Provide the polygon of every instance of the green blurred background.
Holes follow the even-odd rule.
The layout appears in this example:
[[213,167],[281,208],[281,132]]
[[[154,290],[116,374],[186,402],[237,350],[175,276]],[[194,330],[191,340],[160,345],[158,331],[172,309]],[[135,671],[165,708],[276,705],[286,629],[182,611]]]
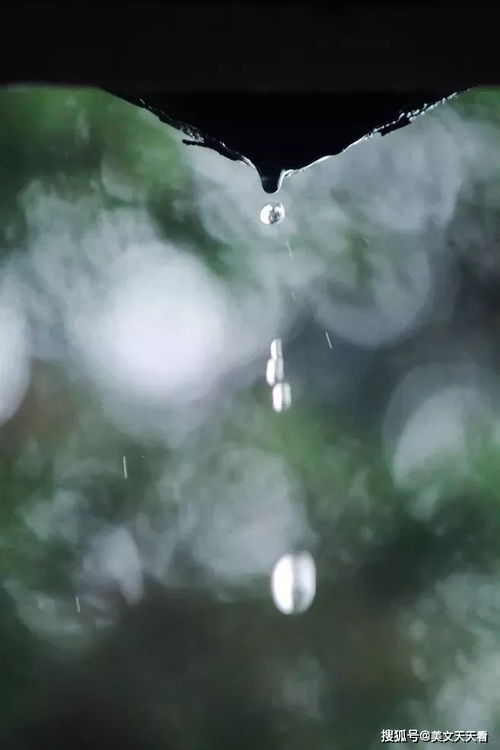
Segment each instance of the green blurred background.
[[[500,285],[500,90],[477,89],[458,96],[387,137],[374,137],[288,178],[276,198],[284,204],[287,218],[276,226],[261,225],[258,212],[269,200],[252,168],[182,142],[181,135],[145,112],[101,91],[25,87],[0,92],[0,598],[0,735],[2,748],[157,748],[177,750],[272,749],[363,750],[379,746],[381,729],[488,730],[490,746],[500,747],[500,463],[499,357]],[[317,594],[308,612],[286,616],[273,604],[269,576],[281,554],[308,549],[317,566]],[[293,405],[284,413],[273,413],[265,372],[270,342],[281,337]]]

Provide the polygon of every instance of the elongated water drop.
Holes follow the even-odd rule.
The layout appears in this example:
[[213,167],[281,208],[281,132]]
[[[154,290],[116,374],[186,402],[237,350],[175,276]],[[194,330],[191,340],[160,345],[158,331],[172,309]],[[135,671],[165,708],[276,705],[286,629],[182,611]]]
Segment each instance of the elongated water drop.
[[271,358],[282,358],[283,354],[282,349],[282,343],[281,339],[275,339],[271,342],[270,351]]
[[291,404],[291,388],[288,382],[277,382],[272,389],[272,402],[274,411],[279,412],[283,412],[290,408]]
[[260,219],[263,224],[270,225],[280,223],[285,217],[285,209],[281,203],[277,202],[278,203],[273,203],[267,204],[261,209],[260,214]]
[[274,567],[271,578],[271,589],[274,602],[277,608],[284,614],[299,614],[304,612],[312,605],[316,592],[316,567],[312,556],[307,552],[288,553],[280,558]]
[[284,377],[284,360],[281,358],[272,358],[268,360],[266,370],[266,379],[269,386],[274,386],[278,382],[283,381]]

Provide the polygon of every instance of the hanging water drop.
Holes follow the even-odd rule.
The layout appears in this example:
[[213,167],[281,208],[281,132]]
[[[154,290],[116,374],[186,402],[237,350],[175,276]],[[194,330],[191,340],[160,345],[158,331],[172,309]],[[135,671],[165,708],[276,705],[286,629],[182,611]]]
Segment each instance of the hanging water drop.
[[285,211],[284,206],[280,202],[267,204],[261,209],[260,214],[260,219],[263,224],[269,225],[276,224],[282,222],[285,217]]
[[271,579],[271,590],[273,599],[276,606],[283,614],[299,614],[304,612],[312,605],[316,592],[316,567],[312,556],[307,552],[299,552],[291,554],[287,554],[280,558],[273,569]]
[[291,398],[291,388],[289,382],[277,382],[272,389],[272,404],[275,412],[283,412],[290,408],[292,399]]

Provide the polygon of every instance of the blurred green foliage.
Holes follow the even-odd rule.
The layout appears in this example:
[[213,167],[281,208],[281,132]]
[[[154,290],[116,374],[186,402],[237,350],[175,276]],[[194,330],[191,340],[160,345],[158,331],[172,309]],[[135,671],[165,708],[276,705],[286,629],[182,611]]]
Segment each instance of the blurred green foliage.
[[[496,414],[472,421],[462,453],[439,454],[415,470],[405,484],[394,482],[391,453],[383,439],[383,419],[394,387],[412,366],[430,361],[425,347],[442,333],[438,315],[408,337],[370,353],[361,347],[363,371],[353,398],[335,400],[308,371],[311,311],[305,303],[288,339],[299,367],[289,375],[300,396],[288,413],[273,414],[262,378],[230,389],[208,410],[201,427],[179,443],[130,432],[113,418],[99,389],[71,353],[53,359],[34,356],[30,388],[17,412],[0,427],[0,572],[4,584],[0,613],[0,740],[5,749],[135,747],[181,750],[272,749],[356,750],[378,746],[381,728],[490,729],[493,744],[500,717],[497,707],[480,698],[472,726],[446,725],[461,718],[461,702],[474,687],[473,665],[498,648],[499,610],[488,592],[468,618],[461,620],[455,600],[443,605],[441,584],[456,575],[471,576],[462,595],[477,594],[484,577],[493,592],[499,586],[500,478]],[[37,237],[23,197],[33,184],[75,206],[89,204],[71,223],[75,250],[94,216],[139,208],[164,241],[195,255],[227,284],[235,296],[257,282],[253,265],[259,252],[273,252],[275,245],[243,236],[236,243],[207,232],[197,196],[215,187],[198,173],[180,136],[148,114],[100,91],[29,87],[0,93],[0,242],[4,274],[18,261],[24,272]],[[75,610],[75,577],[88,540],[102,526],[149,523],[152,530],[181,529],[184,504],[210,521],[219,508],[230,517],[246,468],[225,469],[234,450],[249,451],[283,463],[309,526],[318,572],[318,594],[309,613],[288,619],[273,609],[267,575],[258,574],[237,586],[217,586],[190,550],[190,535],[180,538],[171,565],[181,572],[175,582],[149,577],[141,601],[129,607],[116,590],[104,592],[112,616],[108,628],[98,629],[93,617]],[[374,244],[390,262],[401,236],[367,218],[351,193],[330,191],[343,214],[347,250],[336,259],[338,274],[324,280],[332,297],[370,286]],[[499,131],[499,90],[473,90],[444,106],[463,120]],[[495,344],[496,305],[468,280],[461,282],[468,299],[485,310],[465,323]],[[55,601],[51,626],[37,632],[37,613],[28,616],[21,603],[35,592]],[[295,244],[328,259],[330,238],[325,229],[323,245],[309,236],[307,220],[299,220]],[[497,207],[477,199],[476,212],[487,214],[493,244],[499,243]],[[443,686],[468,678],[454,700],[455,715],[443,700]],[[451,339],[461,336],[463,321],[453,312],[445,322]],[[458,197],[456,215],[469,211],[472,188]],[[485,219],[472,244],[479,255],[488,224]],[[495,181],[493,168],[475,189],[487,191]],[[424,496],[433,510],[426,516],[413,511]],[[496,290],[499,277],[492,271],[486,280]],[[494,374],[499,357],[494,351],[488,362]],[[494,615],[484,623],[482,609],[490,607]],[[418,621],[426,636],[412,638]],[[185,481],[188,497],[175,495]],[[122,457],[127,458],[128,478],[124,481]],[[234,234],[245,221],[236,215]],[[359,377],[354,364],[347,381]],[[59,523],[70,514],[73,526]],[[148,554],[146,533],[141,550]]]

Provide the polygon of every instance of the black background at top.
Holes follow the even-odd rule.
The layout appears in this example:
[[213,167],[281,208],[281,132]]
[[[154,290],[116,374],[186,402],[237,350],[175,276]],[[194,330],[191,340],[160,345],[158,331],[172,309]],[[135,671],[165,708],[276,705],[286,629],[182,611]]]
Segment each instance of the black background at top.
[[183,121],[205,133],[210,146],[224,141],[226,155],[243,154],[273,180],[281,169],[298,169],[325,155],[337,153],[370,131],[396,119],[400,113],[473,86],[500,84],[500,57],[497,53],[500,12],[480,3],[461,6],[455,3],[281,2],[189,2],[178,3],[144,2],[108,2],[95,7],[88,3],[30,2],[7,3],[0,10],[0,84],[24,83],[94,85],[119,93],[136,103],[141,96],[149,106],[167,114],[171,121]]

